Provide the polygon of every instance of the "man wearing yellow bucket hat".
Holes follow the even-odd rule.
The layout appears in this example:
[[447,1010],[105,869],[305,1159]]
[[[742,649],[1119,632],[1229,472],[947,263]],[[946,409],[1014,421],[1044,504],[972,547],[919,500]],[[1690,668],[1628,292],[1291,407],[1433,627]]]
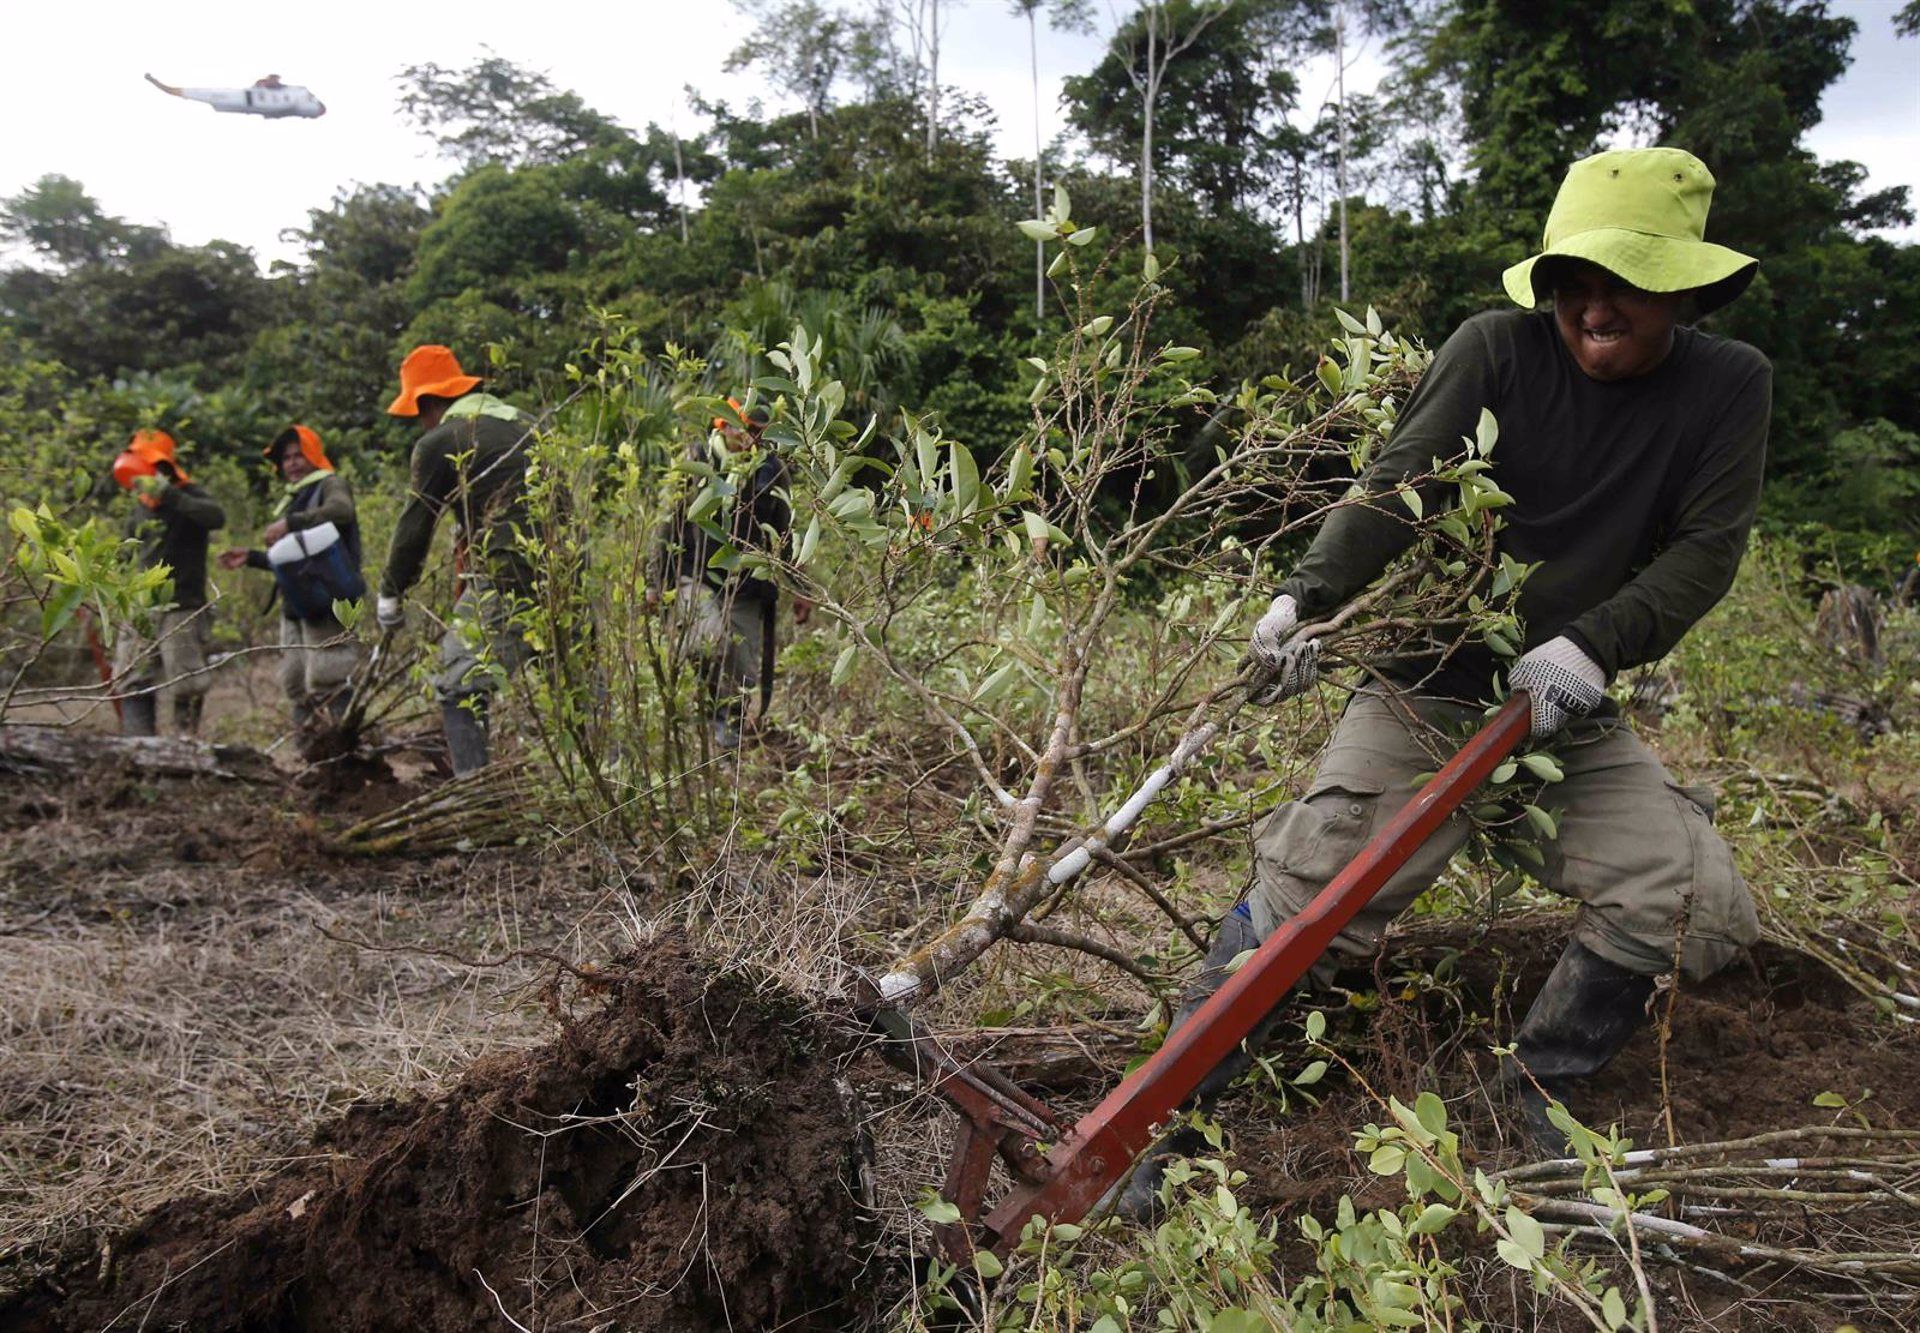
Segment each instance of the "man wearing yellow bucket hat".
[[491,696],[532,652],[511,621],[514,599],[532,595],[536,572],[518,545],[515,530],[526,518],[524,493],[533,422],[517,409],[481,389],[481,378],[465,373],[450,348],[423,344],[408,354],[400,368],[401,390],[386,409],[389,414],[418,419],[424,430],[412,452],[409,497],[393,531],[375,614],[382,631],[395,632],[405,623],[403,597],[421,576],[440,514],[451,511],[455,520],[459,591],[441,643],[441,665],[434,679],[451,760],[456,776],[484,767],[489,757],[488,719]]
[[[1336,509],[1253,632],[1251,653],[1277,673],[1270,700],[1302,691],[1316,678],[1315,646],[1292,635],[1365,589],[1416,536],[1397,490],[1420,481],[1490,410],[1500,427],[1492,475],[1513,498],[1499,546],[1517,561],[1537,565],[1519,595],[1527,636],[1507,683],[1530,691],[1536,737],[1562,732],[1558,838],[1543,845],[1542,883],[1579,903],[1571,940],[1516,1035],[1518,1060],[1552,1094],[1603,1067],[1640,1025],[1656,976],[1676,967],[1695,979],[1718,970],[1758,937],[1755,908],[1711,822],[1712,794],[1679,785],[1618,715],[1604,691],[1613,674],[1663,656],[1731,586],[1758,502],[1770,408],[1771,366],[1754,348],[1695,330],[1686,322],[1739,296],[1757,261],[1703,239],[1714,179],[1702,161],[1676,148],[1609,151],[1573,164],[1548,217],[1542,251],[1505,272],[1505,291],[1521,309],[1475,315],[1449,338],[1402,410],[1387,447],[1362,480],[1368,500]],[[1304,907],[1412,795],[1433,759],[1419,741],[1423,726],[1470,728],[1495,694],[1502,666],[1488,647],[1437,642],[1391,661],[1351,700],[1305,797],[1280,807],[1257,833],[1254,884],[1217,934],[1207,975]],[[1467,839],[1465,823],[1444,825],[1347,928],[1334,950],[1364,957]],[[1529,1079],[1519,1078],[1528,1131],[1542,1143],[1556,1136]],[[1429,511],[1445,502],[1437,488],[1424,497]]]

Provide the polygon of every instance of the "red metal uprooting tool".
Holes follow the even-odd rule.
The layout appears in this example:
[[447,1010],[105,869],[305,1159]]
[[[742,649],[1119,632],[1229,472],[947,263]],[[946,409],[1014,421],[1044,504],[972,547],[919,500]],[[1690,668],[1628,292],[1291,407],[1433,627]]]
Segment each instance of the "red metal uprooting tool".
[[79,618],[83,627],[86,640],[98,674],[114,708],[117,719],[123,717],[122,699],[113,694],[113,672],[98,628],[94,623],[89,607],[82,606],[79,610]]
[[[962,1219],[935,1229],[948,1258],[964,1264],[981,1248],[1005,1257],[1034,1216],[1055,1223],[1079,1221],[1131,1170],[1135,1159],[1204,1078],[1262,1021],[1326,950],[1336,935],[1530,732],[1530,706],[1525,692],[1516,692],[1482,729],[1420,790],[1307,907],[1275,931],[1157,1052],[1118,1085],[1095,1109],[1061,1134],[1059,1117],[1000,1074],[979,1063],[961,1062],[898,1010],[882,1010],[877,1020],[896,1052],[910,1052],[931,1089],[957,1105],[963,1117],[944,1193]],[[989,1170],[996,1154],[1006,1163],[1016,1183],[1003,1200],[982,1215]],[[1037,1144],[1055,1145],[1042,1155]]]

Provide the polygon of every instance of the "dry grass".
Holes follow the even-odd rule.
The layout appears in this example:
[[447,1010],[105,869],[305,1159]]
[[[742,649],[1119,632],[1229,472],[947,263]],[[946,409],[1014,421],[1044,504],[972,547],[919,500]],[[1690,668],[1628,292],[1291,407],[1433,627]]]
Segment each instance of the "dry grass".
[[[798,727],[723,773],[724,828],[704,866],[664,893],[665,867],[642,851],[611,852],[584,828],[543,851],[503,849],[423,860],[336,860],[307,851],[313,836],[277,789],[133,784],[97,774],[75,787],[0,785],[0,1284],[49,1245],[97,1237],[170,1197],[242,1188],[309,1146],[313,1132],[352,1102],[434,1090],[484,1055],[529,1044],[551,1029],[553,964],[538,954],[603,963],[671,925],[688,925],[718,960],[746,963],[830,1013],[844,1012],[860,971],[876,972],[969,902],[990,832],[965,815],[966,775],[913,738],[878,729],[795,787],[809,733]],[[1070,1047],[1084,1054],[1080,1085],[1045,1095],[1070,1116],[1117,1078],[1152,995],[1139,978],[1087,953],[1037,946],[1001,946],[921,1013],[928,1026],[1005,1065]],[[869,1060],[851,1077],[872,1146],[864,1192],[878,1222],[874,1283],[903,1294],[926,1225],[912,1203],[944,1174],[953,1130],[945,1106]],[[1502,1014],[1512,985],[1482,975],[1392,1006],[1351,1038],[1382,1086],[1411,1090],[1453,1070],[1452,1092],[1491,1124],[1491,1100],[1471,1059],[1488,1044],[1467,1014]],[[1290,1190],[1363,1192],[1369,1181],[1350,1155],[1350,1131],[1375,1112],[1348,1094],[1317,1116],[1254,1105],[1242,1164],[1268,1186],[1275,1216],[1318,1205]],[[1193,957],[1189,944],[1136,886],[1111,873],[1091,875],[1047,923],[1137,957],[1175,981]],[[1196,917],[1215,915],[1238,890],[1248,842],[1240,831],[1165,859],[1155,881]],[[1302,752],[1284,743],[1327,722],[1302,708],[1234,741],[1231,777],[1256,744],[1296,764]],[[1543,1312],[1497,1265],[1467,1257],[1490,1310]],[[1661,1279],[1675,1314],[1697,1303],[1692,1289]],[[797,807],[810,818],[789,828],[781,819]]]
[[[149,856],[162,819],[146,810],[126,820],[45,819],[0,838],[6,887],[0,908],[0,1248],[3,1257],[123,1224],[171,1196],[238,1189],[306,1148],[315,1128],[352,1103],[432,1089],[486,1053],[530,1042],[549,1025],[537,1000],[552,965],[528,956],[480,969],[410,949],[444,949],[477,960],[529,949],[603,958],[619,941],[606,896],[572,865],[522,854],[299,871],[184,865]],[[29,878],[34,867],[55,867],[53,876]]]

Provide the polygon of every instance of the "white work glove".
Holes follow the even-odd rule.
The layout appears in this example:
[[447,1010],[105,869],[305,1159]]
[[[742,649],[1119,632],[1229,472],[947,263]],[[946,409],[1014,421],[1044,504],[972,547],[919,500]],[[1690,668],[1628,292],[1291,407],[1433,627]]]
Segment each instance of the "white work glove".
[[1605,670],[1571,639],[1561,635],[1523,654],[1509,671],[1509,682],[1513,689],[1527,689],[1531,706],[1531,733],[1537,740],[1558,732],[1573,717],[1582,717],[1592,712],[1605,698]]
[[1297,603],[1291,595],[1281,594],[1275,598],[1256,625],[1251,638],[1249,653],[1252,661],[1271,675],[1251,696],[1250,701],[1259,706],[1272,705],[1304,692],[1317,681],[1319,646],[1317,639],[1302,640],[1293,637],[1299,620]]
[[379,595],[376,605],[376,623],[382,630],[400,630],[405,624],[405,616],[404,605],[401,598],[392,596]]
[[1280,594],[1273,599],[1268,609],[1257,622],[1251,636],[1250,653],[1255,661],[1271,670],[1279,670],[1282,665],[1284,650],[1298,623],[1298,605],[1290,594]]

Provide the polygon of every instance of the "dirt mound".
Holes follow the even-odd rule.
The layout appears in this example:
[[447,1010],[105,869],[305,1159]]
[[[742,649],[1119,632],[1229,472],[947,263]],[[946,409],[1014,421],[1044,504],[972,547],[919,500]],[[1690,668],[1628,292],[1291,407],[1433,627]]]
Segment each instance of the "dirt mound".
[[[1844,1094],[1877,1126],[1920,1127],[1920,1083],[1910,1076],[1920,1058],[1920,1028],[1893,1022],[1813,959],[1764,943],[1751,956],[1709,980],[1687,986],[1676,1000],[1664,1056],[1656,1023],[1641,1030],[1603,1073],[1569,1092],[1568,1107],[1585,1122],[1600,1127],[1615,1124],[1641,1144],[1666,1143],[1668,1110],[1678,1142],[1713,1142],[1836,1118],[1812,1100],[1826,1090]],[[1511,1108],[1497,1086],[1500,1062],[1488,1049],[1508,1039],[1565,944],[1563,923],[1508,924],[1465,948],[1413,945],[1384,967],[1381,1011],[1334,1018],[1365,1051],[1359,1066],[1377,1092],[1410,1098],[1425,1088],[1442,1093],[1474,1149],[1496,1163],[1536,1156],[1518,1136]],[[1330,1077],[1325,1104],[1279,1120],[1243,1116],[1245,1099],[1230,1101],[1223,1112],[1245,1151],[1274,1169],[1264,1184],[1278,1201],[1333,1199],[1367,1174],[1352,1149],[1352,1129],[1379,1114],[1357,1087]],[[1441,983],[1417,995],[1395,987],[1400,979],[1438,974]]]
[[843,1327],[864,1251],[862,1214],[851,1182],[856,1140],[854,1106],[833,1065],[845,1045],[786,994],[739,975],[715,975],[680,939],[663,939],[624,965],[603,1006],[533,1053],[478,1064],[446,1095],[430,1102],[359,1108],[318,1136],[314,1155],[240,1196],[171,1202],[101,1250],[75,1255],[59,1274],[0,1306],[3,1329],[466,1330],[482,1327],[598,1327],[659,1333]]
[[[1920,1128],[1920,1028],[1890,1020],[1816,961],[1772,944],[1761,944],[1751,956],[1705,982],[1687,985],[1675,1002],[1664,1059],[1657,1024],[1641,1030],[1604,1072],[1568,1094],[1568,1107],[1589,1126],[1617,1125],[1641,1147],[1668,1143],[1668,1112],[1679,1143],[1721,1142],[1777,1129],[1854,1122],[1853,1115],[1813,1104],[1820,1092],[1840,1092],[1873,1126]],[[1375,1092],[1409,1101],[1423,1089],[1442,1095],[1471,1164],[1493,1171],[1540,1156],[1521,1136],[1514,1108],[1498,1085],[1500,1062],[1489,1049],[1508,1040],[1565,945],[1566,919],[1502,923],[1481,939],[1461,940],[1453,923],[1415,932],[1373,977],[1343,977],[1356,990],[1378,987],[1378,1009],[1334,1014],[1329,1025]],[[1294,1273],[1312,1270],[1316,1253],[1300,1240],[1294,1219],[1306,1212],[1327,1220],[1344,1193],[1362,1208],[1392,1207],[1406,1200],[1401,1183],[1372,1175],[1354,1145],[1354,1130],[1386,1117],[1354,1080],[1336,1073],[1315,1089],[1323,1100],[1277,1116],[1257,1093],[1240,1092],[1223,1104],[1221,1115],[1247,1179],[1239,1199],[1279,1219],[1285,1268]],[[1767,1302],[1734,1308],[1723,1285],[1662,1269],[1655,1276],[1665,1324],[1682,1309],[1714,1310],[1713,1318],[1675,1326],[1775,1332],[1836,1326],[1821,1280],[1789,1272],[1771,1274]],[[1501,1310],[1513,1289],[1488,1287],[1480,1313],[1496,1326],[1586,1327],[1563,1311]],[[1297,1068],[1307,1057],[1286,1030],[1275,1045],[1282,1068]]]

